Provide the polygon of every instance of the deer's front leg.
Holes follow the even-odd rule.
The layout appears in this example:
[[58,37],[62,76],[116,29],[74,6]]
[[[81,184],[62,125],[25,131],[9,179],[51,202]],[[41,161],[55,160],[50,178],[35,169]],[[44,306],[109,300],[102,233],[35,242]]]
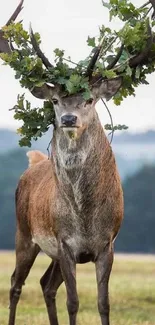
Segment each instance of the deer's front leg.
[[108,284],[113,262],[113,250],[112,243],[108,244],[104,250],[104,251],[99,254],[95,264],[96,266],[96,272],[98,291],[98,309],[100,314],[101,320],[102,325],[109,325],[110,323],[109,316],[110,308],[109,303]]
[[70,325],[76,325],[76,318],[78,310],[79,304],[76,286],[76,265],[74,257],[69,247],[66,243],[67,242],[60,241],[59,247],[60,265],[64,281],[65,281],[67,296],[67,305],[69,316]]

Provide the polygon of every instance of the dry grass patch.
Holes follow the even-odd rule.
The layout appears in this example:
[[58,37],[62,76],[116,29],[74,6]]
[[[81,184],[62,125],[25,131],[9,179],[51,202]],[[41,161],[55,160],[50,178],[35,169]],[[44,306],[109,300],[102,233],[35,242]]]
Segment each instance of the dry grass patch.
[[[155,325],[155,256],[149,256],[121,255],[116,255],[113,270],[111,277],[110,284],[111,316],[111,325]],[[50,259],[44,255],[39,255],[32,269],[25,286],[18,306],[16,325],[45,325],[49,324],[46,310],[39,282],[39,280],[50,263]],[[78,265],[77,270],[78,289],[80,302],[80,308],[78,316],[78,325],[100,325],[100,320],[97,310],[95,269],[93,264],[89,263],[84,265]],[[8,315],[8,298],[10,283],[10,277],[14,267],[14,253],[8,252],[0,252],[0,325],[7,325]],[[65,287],[62,285],[58,292],[57,302],[60,325],[68,325],[68,318],[65,305],[66,297]]]

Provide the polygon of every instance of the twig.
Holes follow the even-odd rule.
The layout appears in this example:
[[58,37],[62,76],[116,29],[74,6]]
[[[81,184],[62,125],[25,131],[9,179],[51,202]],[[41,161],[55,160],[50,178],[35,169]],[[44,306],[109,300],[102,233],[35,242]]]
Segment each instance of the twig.
[[103,99],[102,97],[101,99],[109,115],[111,124],[112,132],[111,131],[111,136],[110,145],[112,143],[114,134],[114,126],[112,116],[108,107],[106,103]]
[[48,161],[50,158],[50,150],[49,150],[52,140],[50,140],[50,141],[46,150],[47,150],[48,154]]
[[103,80],[103,77],[102,76],[98,79],[93,83],[92,82],[92,86],[96,85],[97,83]]
[[67,59],[63,57],[62,59],[77,66],[82,67],[82,65],[75,62],[69,59]]
[[115,44],[115,42],[118,38],[118,36],[116,36],[107,47],[103,52],[101,50],[100,55],[100,57],[102,53],[102,55],[106,54],[106,53],[110,48],[113,44],[114,42]]

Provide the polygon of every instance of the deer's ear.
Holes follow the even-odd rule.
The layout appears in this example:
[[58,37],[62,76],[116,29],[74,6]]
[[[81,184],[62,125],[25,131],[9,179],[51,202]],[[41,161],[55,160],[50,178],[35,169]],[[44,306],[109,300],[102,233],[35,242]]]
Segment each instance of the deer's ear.
[[46,83],[44,84],[40,87],[34,87],[30,90],[33,96],[37,97],[35,98],[44,99],[49,99],[53,96],[55,88],[52,86]]
[[118,77],[113,79],[109,79],[102,81],[102,82],[98,87],[97,84],[93,87],[92,91],[93,95],[97,101],[98,100],[101,98],[105,98],[107,101],[109,100],[117,93],[120,88],[122,84],[122,77]]

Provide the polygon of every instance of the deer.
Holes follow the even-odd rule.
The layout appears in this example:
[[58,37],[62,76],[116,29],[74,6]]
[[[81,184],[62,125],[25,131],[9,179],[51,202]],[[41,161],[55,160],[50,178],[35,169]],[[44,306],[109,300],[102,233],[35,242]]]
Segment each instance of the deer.
[[[122,223],[124,212],[123,190],[114,155],[108,139],[102,126],[95,108],[96,103],[102,98],[109,100],[117,93],[121,86],[123,81],[121,76],[111,79],[106,79],[99,75],[93,76],[93,68],[100,52],[98,48],[90,61],[86,74],[89,79],[91,94],[91,99],[85,100],[80,92],[72,95],[66,95],[60,85],[56,84],[52,85],[45,83],[40,87],[33,87],[30,91],[37,98],[50,100],[53,104],[55,115],[55,123],[51,145],[52,151],[50,158],[38,151],[29,151],[27,154],[29,162],[29,167],[20,178],[15,194],[17,223],[15,247],[16,245],[16,262],[15,269],[11,277],[10,302],[10,308],[8,325],[14,325],[15,323],[17,305],[20,297],[23,285],[38,254],[41,250],[51,258],[51,263],[40,281],[47,309],[50,325],[59,325],[57,314],[56,303],[57,291],[61,284],[65,283],[67,299],[67,307],[70,325],[76,325],[79,303],[76,282],[76,264],[92,262],[95,264],[98,295],[98,309],[102,325],[110,325],[109,281],[114,258],[114,242],[119,232]],[[148,37],[148,43],[143,52],[131,59],[130,65],[135,67],[147,59],[153,41],[153,37]],[[31,28],[31,41],[35,51],[47,69],[52,66],[36,42]],[[10,53],[11,49],[1,30],[0,39],[0,52]],[[14,13],[7,23],[14,21],[24,5],[22,0]],[[114,61],[114,65],[119,61],[118,56]]]

